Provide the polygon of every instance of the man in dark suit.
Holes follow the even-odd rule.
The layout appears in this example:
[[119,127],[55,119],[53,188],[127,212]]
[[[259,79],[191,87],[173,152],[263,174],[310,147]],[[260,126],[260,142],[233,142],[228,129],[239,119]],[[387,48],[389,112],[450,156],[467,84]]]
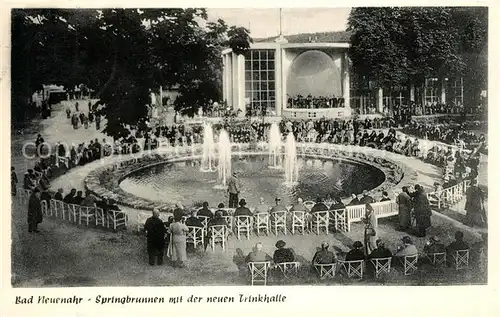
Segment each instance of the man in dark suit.
[[328,250],[329,246],[330,245],[326,242],[322,242],[321,247],[321,249],[317,251],[313,257],[312,262],[314,264],[330,264],[338,262],[334,253]]
[[209,206],[208,202],[204,202],[201,209],[198,210],[197,215],[198,216],[200,216],[209,217],[210,219],[214,217],[213,216],[212,211],[208,208]]
[[388,249],[386,248],[384,243],[381,239],[377,239],[376,243],[377,247],[377,248],[372,251],[369,256],[370,259],[379,258],[385,258],[392,257],[392,252]]
[[390,201],[390,199],[388,195],[387,191],[383,191],[382,194],[382,200],[381,198],[380,202],[389,201]]
[[69,204],[74,204],[74,200],[76,193],[76,189],[74,188],[72,188],[70,192],[64,197],[63,202]]
[[348,205],[348,206],[361,205],[360,201],[357,196],[357,195],[353,193],[351,196],[352,199],[351,200]]
[[363,249],[363,245],[361,241],[355,241],[351,250],[346,254],[345,261],[351,261],[364,260],[365,256],[362,250]]
[[367,190],[363,190],[363,196],[360,201],[360,204],[365,204],[363,205],[370,204],[371,204],[375,202],[375,200],[369,195]]
[[147,237],[147,248],[149,259],[149,265],[155,265],[155,259],[158,265],[163,265],[163,258],[165,243],[165,237],[166,229],[164,224],[159,217],[159,213],[158,209],[154,209],[152,217],[147,219],[144,227]]
[[36,188],[31,195],[29,199],[28,208],[28,218],[29,232],[34,232],[38,233],[38,227],[37,229],[38,224],[42,222],[43,216],[41,208],[41,203],[40,199],[41,195],[39,190]]
[[252,214],[250,210],[246,207],[246,203],[245,199],[241,199],[239,203],[240,206],[237,208],[236,209],[234,213],[234,217],[239,216],[252,216]]
[[248,254],[245,260],[246,263],[253,262],[263,262],[272,261],[272,258],[266,253],[262,251],[262,243],[258,242],[255,246],[253,251]]
[[286,244],[283,240],[279,240],[275,245],[277,249],[274,253],[273,255],[273,259],[274,263],[278,263],[293,262],[295,261],[295,255],[292,249],[288,248],[283,248],[287,245]]
[[329,210],[328,209],[328,208],[323,202],[321,197],[318,197],[316,201],[316,204],[312,207],[311,212],[312,213],[320,212]]

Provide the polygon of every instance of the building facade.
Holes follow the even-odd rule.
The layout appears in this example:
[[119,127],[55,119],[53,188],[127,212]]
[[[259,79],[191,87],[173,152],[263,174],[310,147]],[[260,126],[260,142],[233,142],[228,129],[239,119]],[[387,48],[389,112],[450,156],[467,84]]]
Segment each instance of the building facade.
[[359,74],[351,74],[350,62],[347,54],[350,44],[346,41],[291,43],[282,37],[275,40],[252,43],[248,52],[243,55],[236,55],[230,48],[222,52],[223,66],[223,99],[232,110],[239,111],[239,116],[262,114],[291,118],[326,118],[349,117],[354,113],[365,114],[388,113],[390,109],[400,106],[419,105],[422,113],[423,107],[441,104],[463,105],[463,78],[428,78],[419,86],[410,85],[401,87],[377,88],[368,80],[360,80]]

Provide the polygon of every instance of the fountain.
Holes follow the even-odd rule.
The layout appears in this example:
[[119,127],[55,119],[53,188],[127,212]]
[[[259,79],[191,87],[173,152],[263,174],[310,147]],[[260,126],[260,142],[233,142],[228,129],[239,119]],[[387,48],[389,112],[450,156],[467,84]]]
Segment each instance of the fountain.
[[222,129],[219,136],[218,149],[218,183],[219,183],[218,187],[225,189],[227,184],[226,182],[231,176],[231,145],[230,141],[229,136],[226,130]]
[[203,151],[201,163],[201,171],[206,172],[210,172],[214,171],[215,163],[215,148],[213,132],[212,126],[208,123],[205,123],[203,131],[203,142],[202,149]]
[[276,123],[272,123],[272,124],[269,131],[269,167],[272,168],[278,168],[280,167],[281,151],[281,134],[278,126]]
[[285,146],[284,166],[285,174],[285,186],[291,186],[296,185],[298,181],[298,171],[297,152],[295,138],[291,131],[287,136]]

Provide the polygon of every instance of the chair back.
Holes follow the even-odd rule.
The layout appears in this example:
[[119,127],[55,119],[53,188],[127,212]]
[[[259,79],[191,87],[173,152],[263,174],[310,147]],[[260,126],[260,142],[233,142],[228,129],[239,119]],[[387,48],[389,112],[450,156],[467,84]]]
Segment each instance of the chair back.
[[292,226],[295,227],[305,227],[306,216],[306,212],[304,211],[292,211]]
[[49,211],[47,201],[43,200],[41,202],[41,210],[43,215],[47,215],[48,213],[48,209]]
[[263,285],[267,285],[268,272],[271,265],[271,263],[269,262],[249,262],[248,265],[249,270],[250,274],[251,282],[252,287],[255,283],[262,283]]
[[286,218],[287,212],[285,211],[277,211],[271,214],[271,220],[273,224],[280,225],[286,224]]
[[206,216],[200,216],[202,215],[196,217],[202,222],[202,223],[205,228],[206,228],[210,219],[210,217]]
[[330,220],[331,222],[333,219],[334,223],[335,229],[339,231],[346,232],[348,231],[347,218],[347,211],[344,207],[343,209],[330,210],[329,214]]
[[289,277],[292,274],[297,274],[300,266],[300,262],[284,262],[276,264],[276,266],[282,273],[285,278]]
[[210,226],[209,229],[210,234],[213,241],[217,240],[224,239],[226,238],[226,234],[227,228],[225,225],[213,225],[215,226]]
[[404,275],[409,275],[413,274],[417,271],[418,267],[417,265],[418,261],[418,254],[414,255],[412,255],[404,256]]
[[254,215],[255,220],[255,224],[257,228],[263,228],[263,227],[267,228],[269,223],[269,218],[270,218],[268,213],[258,213]]
[[469,260],[470,254],[469,249],[463,249],[465,250],[460,250],[454,251],[453,256],[455,269],[457,270],[466,269],[469,267]]
[[329,211],[322,211],[318,212],[312,213],[312,222],[315,223],[319,223],[323,225],[328,225],[329,219]]
[[187,225],[188,231],[186,235],[186,243],[193,243],[194,247],[195,248],[196,248],[198,243],[202,243],[203,246],[204,242],[204,228],[202,227],[188,226]]
[[335,277],[336,269],[336,263],[332,263],[330,264],[314,264],[314,267],[319,276],[320,279],[325,279],[329,278],[332,279]]
[[438,252],[436,253],[427,253],[426,256],[431,264],[435,267],[437,267],[444,266],[446,263],[446,252]]
[[383,274],[388,274],[390,273],[392,257],[388,257],[384,258],[375,258],[371,259],[371,263],[372,263],[375,269],[375,277],[378,278]]
[[238,229],[242,228],[246,228],[250,229],[252,217],[250,216],[236,216],[235,218],[234,216],[235,224],[235,225]]
[[357,260],[355,261],[339,261],[341,267],[347,275],[348,278],[353,278],[362,279],[363,277],[365,260]]

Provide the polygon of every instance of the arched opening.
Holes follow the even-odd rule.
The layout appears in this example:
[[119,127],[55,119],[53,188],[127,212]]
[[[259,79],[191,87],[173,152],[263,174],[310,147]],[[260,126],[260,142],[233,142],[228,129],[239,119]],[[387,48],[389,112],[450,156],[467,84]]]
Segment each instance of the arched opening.
[[293,62],[290,69],[287,80],[287,92],[288,96],[293,98],[300,95],[304,97],[310,95],[313,97],[332,97],[334,94],[337,98],[341,96],[341,72],[338,66],[334,62],[330,56],[321,51],[315,50],[311,50],[300,54]]

